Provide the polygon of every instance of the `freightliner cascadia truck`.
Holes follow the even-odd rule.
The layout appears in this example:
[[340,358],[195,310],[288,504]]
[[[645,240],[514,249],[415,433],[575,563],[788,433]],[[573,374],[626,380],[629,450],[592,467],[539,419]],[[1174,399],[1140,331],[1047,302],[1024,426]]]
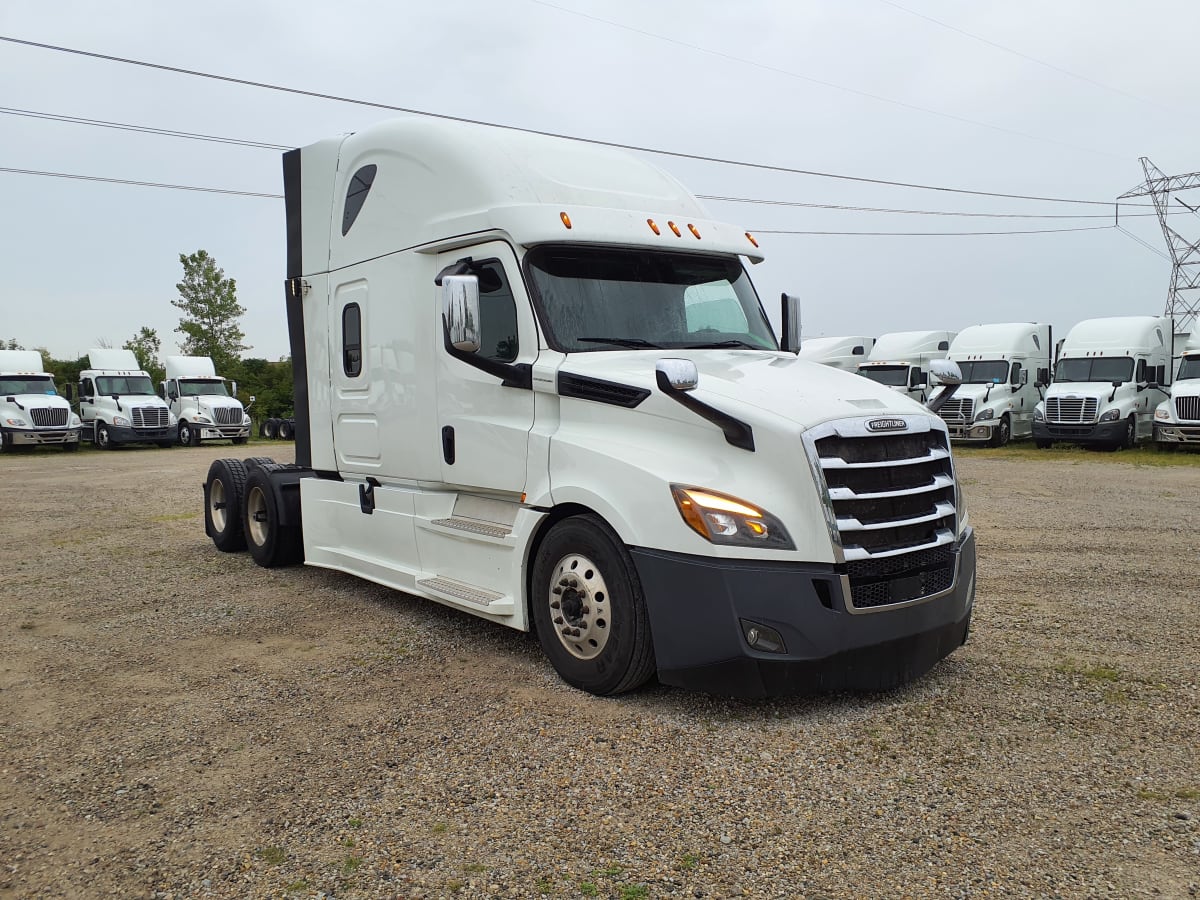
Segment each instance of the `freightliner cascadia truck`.
[[956,333],[944,331],[912,331],[883,334],[875,343],[866,360],[858,365],[857,373],[895,390],[907,393],[924,403],[935,385],[931,381],[928,370],[931,362],[945,358]]
[[[671,175],[615,149],[527,133],[413,118],[397,120],[284,154],[287,223],[286,302],[295,374],[296,464],[222,458],[212,464],[204,488],[206,531],[220,550],[247,549],[265,567],[297,562],[347,572],[537,636],[554,669],[572,686],[605,696],[633,689],[650,679],[725,695],[758,696],[839,688],[883,689],[919,676],[967,639],[975,591],[975,546],[943,421],[913,400],[855,374],[805,362],[779,343],[742,263],[763,259],[753,235],[711,218]],[[785,301],[785,335],[800,310]]]

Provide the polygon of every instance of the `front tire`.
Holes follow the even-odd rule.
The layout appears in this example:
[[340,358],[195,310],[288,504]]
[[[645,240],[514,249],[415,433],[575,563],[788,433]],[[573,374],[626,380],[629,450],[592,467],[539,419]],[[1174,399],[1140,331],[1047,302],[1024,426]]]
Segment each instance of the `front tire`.
[[199,443],[190,425],[185,421],[180,421],[178,427],[178,443],[182,446],[188,447]]
[[270,568],[292,565],[301,561],[303,556],[302,536],[299,528],[280,524],[280,513],[269,475],[271,470],[260,465],[252,468],[246,478],[244,501],[242,507],[242,527],[248,550],[258,565]]
[[205,522],[206,532],[212,539],[217,549],[226,552],[240,551],[247,548],[242,526],[242,504],[245,490],[246,470],[242,461],[235,459],[218,459],[211,463],[205,485]]
[[109,450],[115,449],[115,444],[112,440],[107,424],[101,421],[97,420],[95,424],[95,442],[98,447],[102,449]]
[[542,648],[561,678],[572,686],[603,697],[637,689],[656,672],[650,628],[640,581],[627,550],[607,525],[595,515],[582,515],[564,519],[553,526],[538,549],[532,575],[530,595],[534,622]]
[[1120,449],[1132,449],[1136,444],[1137,435],[1136,432],[1136,419],[1132,414],[1127,420],[1124,435],[1119,445]]
[[1009,417],[1006,415],[1001,417],[1000,421],[993,433],[989,443],[993,447],[1002,447],[1008,444],[1011,438],[1011,426]]

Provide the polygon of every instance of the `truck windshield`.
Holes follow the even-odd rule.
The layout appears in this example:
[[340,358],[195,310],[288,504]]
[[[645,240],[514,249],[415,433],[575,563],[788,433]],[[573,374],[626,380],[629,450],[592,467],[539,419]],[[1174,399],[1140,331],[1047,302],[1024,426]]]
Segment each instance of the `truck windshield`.
[[1008,375],[1009,365],[1007,361],[1000,360],[992,361],[959,361],[958,364],[962,374],[963,383],[972,384],[999,384],[1004,383]]
[[179,380],[179,390],[181,396],[228,396],[227,388],[223,379],[195,379],[193,380]]
[[904,387],[908,386],[908,380],[909,366],[866,366],[858,370],[860,374],[874,381],[887,386],[899,386]]
[[1116,381],[1124,383],[1131,379],[1134,367],[1134,359],[1126,357],[1111,357],[1107,358],[1072,358],[1060,360],[1055,368],[1054,382],[1095,382],[1110,383]]
[[588,352],[635,348],[694,348],[719,347],[778,350],[777,343],[749,279],[738,258],[631,249],[546,246],[535,249],[527,256],[527,270],[546,334],[553,348],[568,352]]
[[1176,380],[1183,380],[1200,378],[1200,355],[1194,356],[1185,356],[1182,360],[1177,375]]
[[42,394],[55,395],[57,392],[52,378],[47,376],[26,375],[28,376],[0,376],[0,394],[6,396],[22,394]]
[[99,395],[108,396],[115,394],[120,395],[155,395],[151,379],[147,376],[132,376],[97,376],[96,381],[96,388]]

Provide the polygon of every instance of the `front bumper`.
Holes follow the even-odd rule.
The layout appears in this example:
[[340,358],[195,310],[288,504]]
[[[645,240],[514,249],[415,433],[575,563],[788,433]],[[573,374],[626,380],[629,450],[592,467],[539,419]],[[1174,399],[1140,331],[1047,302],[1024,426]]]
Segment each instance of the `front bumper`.
[[49,428],[43,429],[0,426],[0,430],[3,434],[11,436],[11,440],[14,445],[56,445],[72,443],[77,443],[80,439],[81,426],[70,428]]
[[1200,425],[1170,424],[1160,424],[1156,422],[1153,429],[1154,441],[1162,443],[1200,444]]
[[116,444],[127,443],[152,442],[173,441],[176,436],[176,430],[174,426],[159,428],[138,428],[127,426],[108,425],[109,436],[112,443]]
[[[970,529],[954,548],[954,576],[950,589],[922,600],[853,611],[847,609],[842,566],[818,564],[734,561],[630,548],[646,598],[660,682],[715,694],[750,698],[838,690],[885,690],[919,677],[966,640],[975,592],[975,540]],[[743,634],[747,623],[766,625],[782,636],[785,652],[773,653],[752,649]]]
[[1058,441],[1082,444],[1114,444],[1125,440],[1126,420],[1119,419],[1111,422],[1080,424],[1065,424],[1037,421],[1033,425],[1033,438],[1038,441]]
[[947,428],[951,440],[969,443],[979,443],[991,441],[993,429],[998,422],[990,421],[972,424],[964,423],[953,423],[947,422]]
[[201,440],[216,440],[240,438],[249,436],[250,430],[249,426],[228,426],[193,424],[192,429],[194,434]]

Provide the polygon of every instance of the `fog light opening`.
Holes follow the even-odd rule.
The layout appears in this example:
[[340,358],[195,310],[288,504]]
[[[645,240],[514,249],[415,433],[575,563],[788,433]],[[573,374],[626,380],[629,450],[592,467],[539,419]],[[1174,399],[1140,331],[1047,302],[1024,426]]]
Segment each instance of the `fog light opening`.
[[741,618],[740,622],[744,637],[748,645],[755,650],[772,653],[785,653],[786,649],[783,639],[779,632],[768,626]]

